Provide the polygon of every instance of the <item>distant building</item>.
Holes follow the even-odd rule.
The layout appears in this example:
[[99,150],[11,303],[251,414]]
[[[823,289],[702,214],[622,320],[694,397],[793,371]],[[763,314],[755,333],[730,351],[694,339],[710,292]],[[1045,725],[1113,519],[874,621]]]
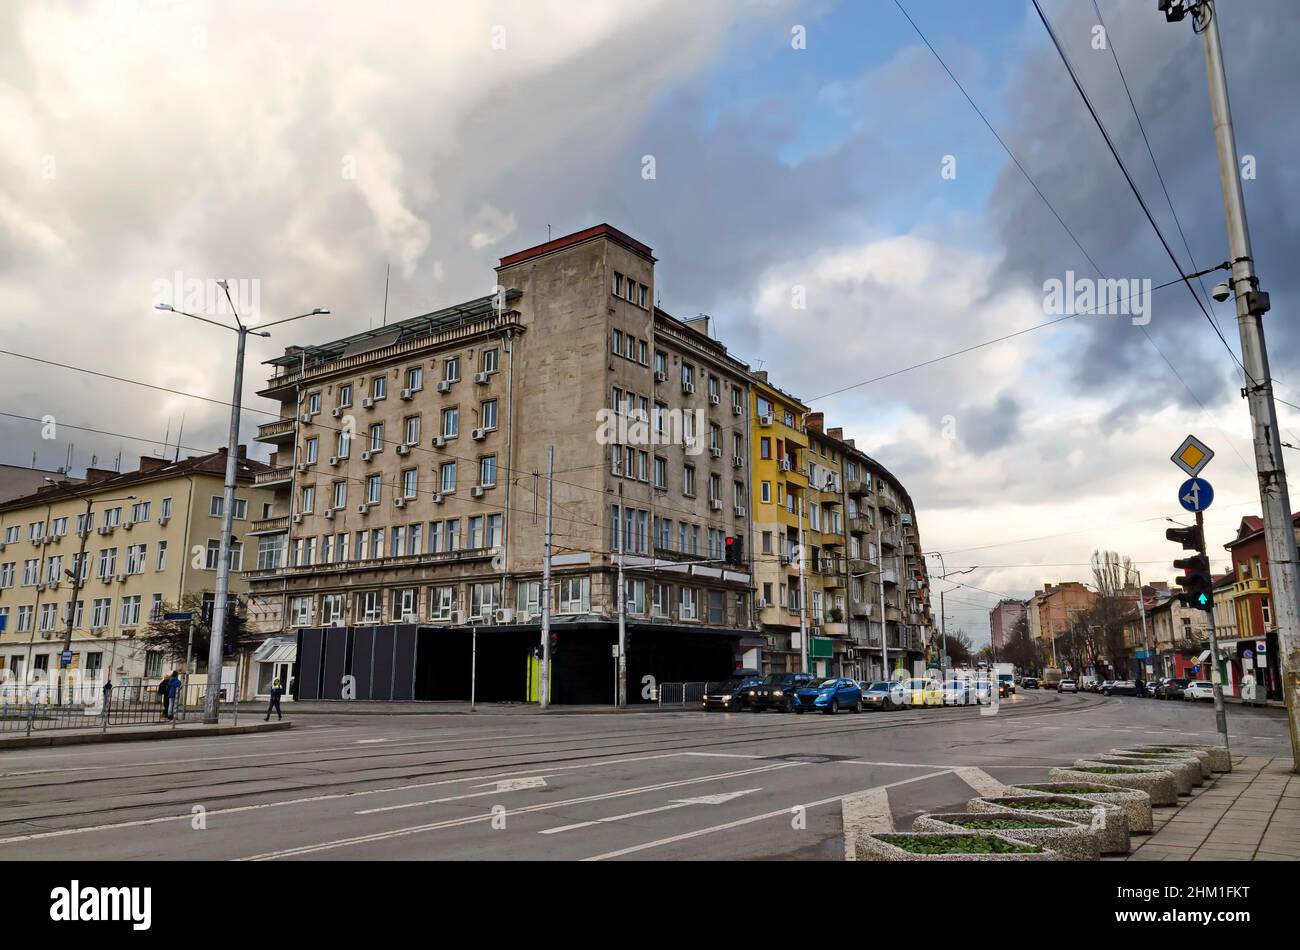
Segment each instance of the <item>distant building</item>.
[[1100,595],[1080,582],[1067,581],[1055,585],[1048,583],[1031,598],[1026,607],[1026,614],[1031,635],[1043,642],[1045,654],[1053,663],[1057,658],[1055,650],[1055,639],[1070,631],[1073,625],[1094,606]]
[[1010,599],[1002,599],[990,612],[991,647],[996,651],[1003,648],[1017,623],[1026,617],[1027,606],[1025,601]]
[[4,464],[0,464],[0,503],[34,493],[46,485],[45,479],[50,478],[59,481],[67,481],[72,484],[79,484],[81,479],[71,479],[59,470],[49,470]]

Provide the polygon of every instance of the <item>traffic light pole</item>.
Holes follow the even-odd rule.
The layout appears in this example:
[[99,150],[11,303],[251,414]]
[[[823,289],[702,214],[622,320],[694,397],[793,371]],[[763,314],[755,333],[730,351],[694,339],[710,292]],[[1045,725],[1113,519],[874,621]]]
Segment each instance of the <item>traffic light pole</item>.
[[[1216,729],[1220,743],[1225,750],[1229,750],[1229,745],[1225,706],[1220,672],[1218,642],[1212,595],[1211,602],[1207,612],[1211,657],[1211,681],[1215,713]],[[1204,542],[1203,511],[1196,511],[1196,523],[1200,544],[1199,554],[1208,558]],[[1213,572],[1210,572],[1211,592],[1213,589]]]

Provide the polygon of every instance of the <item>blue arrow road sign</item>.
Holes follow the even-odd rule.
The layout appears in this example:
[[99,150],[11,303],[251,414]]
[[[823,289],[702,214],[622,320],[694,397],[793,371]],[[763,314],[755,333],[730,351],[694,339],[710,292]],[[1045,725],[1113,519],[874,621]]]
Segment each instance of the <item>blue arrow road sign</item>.
[[1179,489],[1178,494],[1180,503],[1187,511],[1196,512],[1207,510],[1213,500],[1213,489],[1207,481],[1197,478],[1191,478],[1184,482]]

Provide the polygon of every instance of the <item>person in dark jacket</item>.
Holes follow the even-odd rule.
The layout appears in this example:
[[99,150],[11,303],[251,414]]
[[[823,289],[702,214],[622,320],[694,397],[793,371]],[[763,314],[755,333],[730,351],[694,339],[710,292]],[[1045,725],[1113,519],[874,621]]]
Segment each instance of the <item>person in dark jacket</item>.
[[178,671],[173,671],[171,678],[165,681],[164,688],[166,703],[166,718],[170,720],[175,718],[176,709],[178,696],[182,686]]
[[267,713],[264,721],[269,721],[270,715],[274,710],[279,720],[283,719],[280,705],[284,690],[278,677],[273,681]]
[[161,710],[160,718],[167,719],[167,709],[168,705],[167,694],[169,679],[164,677],[160,682],[156,690],[159,699]]

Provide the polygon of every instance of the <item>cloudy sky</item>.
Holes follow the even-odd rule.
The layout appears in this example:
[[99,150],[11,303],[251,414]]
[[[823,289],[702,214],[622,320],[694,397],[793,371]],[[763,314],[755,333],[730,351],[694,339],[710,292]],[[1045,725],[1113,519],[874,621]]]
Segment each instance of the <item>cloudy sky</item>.
[[[655,248],[663,307],[680,316],[709,312],[731,350],[819,408],[904,480],[917,504],[925,548],[944,552],[949,569],[979,566],[947,600],[953,622],[986,639],[988,606],[1000,595],[1026,596],[1045,581],[1086,578],[1090,551],[1106,546],[1134,557],[1147,580],[1169,578],[1172,546],[1162,538],[1181,476],[1167,458],[1189,431],[1218,451],[1206,474],[1217,490],[1207,534],[1226,541],[1242,515],[1258,511],[1245,406],[1235,365],[1183,286],[1154,291],[1145,327],[1124,315],[1084,315],[919,368],[908,368],[1045,322],[1044,281],[1098,276],[1166,282],[1177,274],[1124,182],[1028,0],[904,0],[904,6],[1074,234],[1077,245],[995,139],[892,0],[723,2],[572,0],[463,4],[109,0],[100,3],[16,2],[0,5],[0,303],[2,350],[226,400],[234,335],[151,309],[159,295],[218,277],[254,282],[264,320],[328,306],[334,315],[298,322],[252,348],[250,366],[294,344],[357,332],[380,321],[386,267],[391,267],[390,320],[489,293],[498,256],[606,220]],[[1227,257],[1200,42],[1187,24],[1169,25],[1145,2],[1052,0],[1044,8],[1183,268],[1204,268]],[[1300,129],[1284,107],[1300,98],[1300,10],[1287,0],[1218,0],[1239,147],[1255,164],[1245,189],[1259,274],[1274,303],[1266,323],[1279,398],[1300,404],[1300,339],[1288,318],[1300,281]],[[212,448],[224,441],[223,407],[1,354],[0,462],[58,467],[74,443],[73,470],[157,450],[184,417],[186,447]],[[1169,192],[1166,201],[1116,68],[1117,55]],[[1285,439],[1300,446],[1300,412],[1280,405]],[[1231,305],[1211,308],[1234,350],[1238,347]],[[265,416],[246,415],[246,438]]]

